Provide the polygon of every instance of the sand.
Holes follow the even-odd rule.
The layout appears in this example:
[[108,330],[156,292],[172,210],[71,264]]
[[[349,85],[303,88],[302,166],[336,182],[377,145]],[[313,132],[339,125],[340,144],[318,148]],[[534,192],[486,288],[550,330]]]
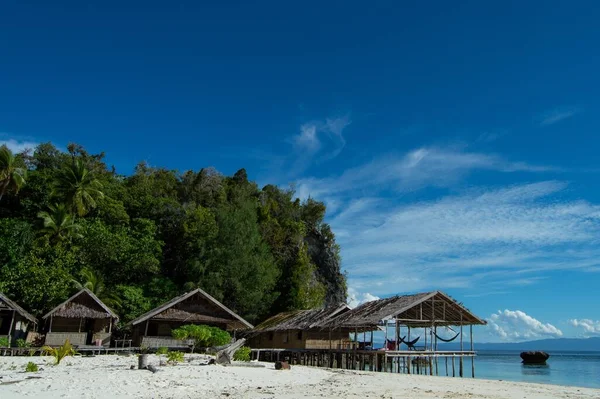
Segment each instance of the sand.
[[[0,357],[0,399],[10,399],[28,397],[47,398],[280,398],[406,398],[600,398],[600,390],[581,388],[487,380],[403,375],[314,368],[293,365],[291,370],[275,370],[273,364],[263,363],[237,364],[233,366],[202,365],[207,359],[200,355],[186,355],[186,362],[172,366],[161,366],[159,356],[150,355],[150,363],[160,368],[155,374],[145,370],[130,370],[130,366],[137,365],[137,356],[104,355],[93,357],[69,357],[57,366],[52,366],[52,359],[47,357]],[[30,360],[37,364],[44,370],[34,373],[24,373],[25,366]]]

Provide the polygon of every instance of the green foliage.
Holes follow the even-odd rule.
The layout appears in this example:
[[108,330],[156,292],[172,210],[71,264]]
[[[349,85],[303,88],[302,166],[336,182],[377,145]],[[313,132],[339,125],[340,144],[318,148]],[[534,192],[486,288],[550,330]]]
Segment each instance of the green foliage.
[[160,347],[156,350],[156,354],[159,355],[164,355],[168,353],[168,348],[166,347]]
[[26,364],[25,372],[38,372],[39,370],[38,365],[32,362],[28,362],[27,366]]
[[25,185],[27,170],[19,164],[19,160],[5,144],[0,147],[0,201],[7,192],[11,191],[17,194],[21,188]]
[[92,209],[96,208],[98,200],[102,199],[104,195],[102,191],[103,185],[86,166],[82,159],[74,159],[71,163],[61,169],[56,177],[55,181],[53,194],[79,216],[84,216]]
[[175,339],[182,340],[193,340],[194,344],[192,348],[192,352],[197,347],[209,347],[225,345],[230,342],[231,336],[226,332],[216,327],[201,325],[190,324],[188,325],[184,325],[172,331],[172,335]]
[[56,348],[48,346],[41,347],[44,354],[54,357],[56,366],[60,363],[63,359],[68,356],[72,356],[76,354],[75,350],[72,346],[68,339],[67,339],[62,346],[56,347]]
[[167,354],[167,362],[172,364],[176,364],[184,361],[184,353],[179,351],[169,351]]
[[[200,287],[250,322],[258,322],[275,312],[307,308],[346,300],[345,276],[341,272],[339,250],[330,227],[324,223],[325,204],[312,199],[302,202],[295,198],[294,192],[269,185],[260,190],[242,168],[229,178],[210,168],[181,172],[139,164],[131,176],[121,176],[103,162],[104,154],[91,154],[78,144],[69,144],[65,153],[49,143],[39,144],[33,153],[14,154],[0,146],[0,291],[15,299],[33,314],[43,314],[73,294],[76,289],[86,286],[118,313],[122,324],[187,290]],[[229,338],[224,336],[209,343],[204,339],[202,346],[215,346]]]
[[15,341],[17,347],[22,348],[26,348],[31,347],[31,343],[28,342],[24,339],[20,338]]
[[237,350],[234,354],[233,358],[237,361],[241,361],[246,362],[250,361],[251,352],[251,348],[246,346],[243,346]]
[[8,337],[0,337],[0,347],[9,347],[10,343]]

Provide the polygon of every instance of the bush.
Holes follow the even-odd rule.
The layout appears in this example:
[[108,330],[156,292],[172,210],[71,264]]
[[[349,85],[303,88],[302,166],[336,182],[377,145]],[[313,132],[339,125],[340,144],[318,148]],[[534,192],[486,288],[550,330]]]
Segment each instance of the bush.
[[1,337],[0,340],[0,347],[9,347],[9,339],[6,337]]
[[184,325],[172,331],[172,336],[176,339],[181,340],[194,339],[194,344],[192,347],[192,353],[196,347],[208,347],[224,345],[230,342],[231,336],[227,332],[215,327],[200,325],[191,324],[187,325]]
[[28,342],[24,339],[17,339],[16,342],[17,347],[22,348],[26,348],[31,347],[31,343]]
[[184,360],[184,353],[179,351],[171,351],[167,353],[167,362],[170,363],[174,364],[185,361]]
[[237,350],[234,354],[233,358],[237,361],[242,361],[246,362],[250,361],[251,349],[252,348],[245,346],[243,346]]
[[156,354],[159,355],[164,355],[168,353],[168,348],[166,347],[160,347],[156,350]]
[[28,363],[25,370],[27,372],[37,372],[38,370],[38,365],[32,362],[28,362]]

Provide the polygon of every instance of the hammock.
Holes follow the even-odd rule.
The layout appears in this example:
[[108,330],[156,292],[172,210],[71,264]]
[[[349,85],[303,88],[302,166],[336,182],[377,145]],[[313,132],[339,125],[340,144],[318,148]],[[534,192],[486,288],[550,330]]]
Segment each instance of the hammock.
[[399,342],[404,344],[408,346],[406,347],[413,348],[415,344],[419,341],[420,337],[420,336],[415,339],[411,341],[405,341],[406,336],[399,338]]
[[460,332],[456,333],[457,334],[453,337],[449,339],[445,339],[437,335],[438,334],[434,332],[435,337],[441,341],[446,343],[454,341],[460,334]]

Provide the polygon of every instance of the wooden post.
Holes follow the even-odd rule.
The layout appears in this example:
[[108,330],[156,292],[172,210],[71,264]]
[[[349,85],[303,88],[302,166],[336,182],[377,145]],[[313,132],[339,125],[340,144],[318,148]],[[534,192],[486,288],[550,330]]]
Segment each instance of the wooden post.
[[53,315],[50,316],[50,322],[49,331],[51,334],[52,330],[52,325],[53,319]]
[[452,376],[455,377],[455,357],[453,354],[452,359]]
[[333,367],[332,348],[332,330],[333,329],[329,328],[329,367],[331,368]]
[[446,376],[448,376],[448,357],[445,357],[445,368]]
[[12,332],[16,315],[16,310],[13,309],[11,321],[8,332],[9,338],[9,346],[12,346]]
[[145,330],[144,335],[145,336],[147,336],[148,332],[149,320],[149,318],[146,322]]
[[461,311],[460,324],[460,343],[461,355],[459,359],[459,373],[460,377],[463,377],[463,359],[462,352],[464,351],[463,342],[463,324],[462,320],[463,316]]
[[110,317],[109,320],[109,329],[108,333],[111,334],[112,328],[112,317]]
[[384,346],[384,350],[387,351],[388,345],[388,321],[386,320],[384,321],[385,329],[385,333]]
[[80,333],[81,332],[81,328],[83,320],[83,317],[81,317],[80,320],[78,332]]
[[[473,335],[473,327],[474,326],[470,325],[470,348],[471,352],[474,352]],[[474,358],[474,357],[473,353],[471,357],[472,378],[475,378]]]

